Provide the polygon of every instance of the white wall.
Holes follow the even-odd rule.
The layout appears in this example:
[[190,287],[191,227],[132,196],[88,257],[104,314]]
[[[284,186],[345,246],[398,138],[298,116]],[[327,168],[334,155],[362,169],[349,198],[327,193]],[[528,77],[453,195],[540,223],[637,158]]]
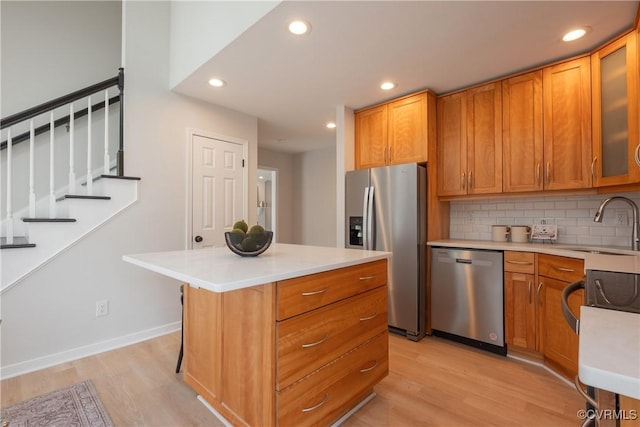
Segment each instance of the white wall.
[[[0,32],[0,90],[0,110],[2,118],[117,75],[120,64],[121,46],[121,3],[116,1],[66,2],[61,1],[9,2],[0,2],[1,19]],[[13,201],[14,212],[28,204],[28,140],[15,146],[13,152]],[[46,195],[49,190],[49,133],[36,137],[35,152],[35,191],[38,198]],[[58,167],[55,172],[56,189],[68,182],[69,136],[64,127],[58,127],[55,133],[55,156]],[[76,122],[75,171],[78,176],[86,173],[86,117]],[[94,114],[93,135],[93,166],[101,165],[104,149],[103,110]],[[117,148],[117,103],[111,107],[110,155],[114,155]],[[1,204],[6,203],[6,181],[3,177],[1,190]],[[29,128],[24,126],[14,126],[11,133],[14,137]],[[48,114],[36,118],[35,126],[48,123]],[[1,151],[1,170],[6,171],[6,151]],[[68,109],[58,110],[55,115],[55,120],[68,114]],[[86,100],[75,103],[75,112],[86,107]],[[92,98],[93,104],[103,99],[103,93]],[[7,129],[0,132],[0,138],[4,141],[7,135]],[[118,93],[114,87],[110,92],[111,97]],[[6,210],[2,209],[2,216],[6,216]]]
[[[196,128],[249,141],[249,183],[256,183],[257,155],[257,119],[169,92],[169,37],[170,3],[132,1],[123,3],[126,10],[126,73],[125,174],[141,177],[138,202],[116,218],[39,270],[2,296],[1,353],[2,375],[81,356],[178,328],[180,324],[179,282],[125,263],[121,259],[123,254],[184,249],[186,234],[186,158],[187,128]],[[110,314],[105,317],[95,318],[95,301],[108,298]],[[256,185],[249,185],[248,200],[256,200]],[[250,209],[247,217],[252,223],[256,218],[255,209]]]
[[276,219],[277,241],[281,243],[295,243],[293,231],[293,221],[294,209],[293,202],[294,198],[293,189],[293,184],[296,178],[294,176],[294,155],[260,148],[258,151],[258,162],[260,166],[277,169],[276,192],[277,201],[276,202]]
[[280,3],[279,1],[171,1],[171,43],[170,87],[174,87],[205,63]]
[[117,1],[1,1],[0,6],[1,15],[0,48],[2,59],[0,66],[1,89],[0,114],[2,118],[81,88],[117,75],[120,64],[121,24],[121,3]]
[[[601,201],[613,194],[600,195],[566,196],[483,200],[471,201],[451,201],[450,226],[450,238],[456,239],[491,240],[491,225],[524,225],[539,224],[543,218],[550,224],[558,224],[558,243],[604,246],[618,246],[631,248],[631,228],[632,212],[628,204],[618,201],[611,202],[605,210],[603,222],[597,223],[593,221],[594,214]],[[617,225],[615,221],[617,212],[625,212],[628,222],[624,225]],[[640,204],[640,192],[614,194],[629,198]]]
[[295,156],[294,171],[295,178],[294,185],[294,235],[295,243],[320,246],[336,246],[336,152],[335,147],[298,154]]

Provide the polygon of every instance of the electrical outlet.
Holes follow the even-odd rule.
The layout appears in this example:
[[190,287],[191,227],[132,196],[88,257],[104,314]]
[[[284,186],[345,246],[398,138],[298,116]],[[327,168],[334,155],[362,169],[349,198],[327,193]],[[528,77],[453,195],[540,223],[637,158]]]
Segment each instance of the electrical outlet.
[[616,210],[615,224],[618,225],[623,226],[627,226],[628,224],[628,219],[627,212],[623,210],[618,210],[617,212]]
[[108,315],[109,309],[109,307],[108,300],[103,300],[101,301],[97,301],[96,304],[96,317],[104,316]]

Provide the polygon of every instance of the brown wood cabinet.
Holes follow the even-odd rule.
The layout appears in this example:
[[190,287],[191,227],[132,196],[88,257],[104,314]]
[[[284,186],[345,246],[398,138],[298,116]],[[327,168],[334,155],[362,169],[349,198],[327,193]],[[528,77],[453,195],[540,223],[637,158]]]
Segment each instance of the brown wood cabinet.
[[355,115],[355,168],[359,169],[397,164],[419,162],[426,162],[428,158],[428,146],[430,135],[433,135],[434,124],[428,122],[435,122],[435,96],[429,92],[425,91],[411,95],[380,105],[357,111]]
[[504,257],[505,315],[505,335],[508,348],[512,346],[530,351],[537,351],[536,309],[537,305],[536,299],[535,253],[505,251]]
[[639,102],[637,32],[630,33],[605,46],[591,55],[592,81],[593,169],[594,187],[635,183],[640,182],[640,139],[638,119]]
[[514,192],[537,191],[543,190],[542,172],[543,158],[543,127],[542,104],[542,69],[533,72],[502,80],[503,148],[503,192]]
[[234,425],[264,426],[289,425],[330,425],[371,392],[374,385],[388,374],[387,289],[387,260],[381,260],[335,270],[223,293],[216,293],[186,285],[184,297],[184,330],[185,356],[184,379],[193,389]]
[[[538,274],[539,320],[538,327],[541,332],[540,337],[539,350],[543,355],[545,364],[565,375],[572,380],[578,373],[578,336],[567,324],[562,314],[561,304],[562,298],[562,290],[570,283],[582,279],[584,275],[584,260],[544,254],[538,254]],[[584,302],[584,293],[580,290],[570,295],[569,304],[572,311],[579,317],[579,308]]]
[[438,196],[446,196],[500,193],[502,188],[502,90],[499,82],[485,85],[452,95],[442,97],[438,99]]
[[386,104],[355,112],[355,163],[356,169],[361,169],[382,166],[386,164],[386,158],[388,143],[388,106]]
[[561,190],[587,188],[591,187],[591,94],[590,61],[589,57],[584,57],[543,68],[543,131],[544,137],[543,156],[544,160],[543,173],[544,188],[548,190]]

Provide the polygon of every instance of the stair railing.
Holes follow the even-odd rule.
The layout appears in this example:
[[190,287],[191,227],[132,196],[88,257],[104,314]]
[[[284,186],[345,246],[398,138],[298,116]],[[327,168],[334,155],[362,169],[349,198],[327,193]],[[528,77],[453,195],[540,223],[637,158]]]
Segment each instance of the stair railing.
[[[87,195],[93,194],[92,158],[92,113],[104,108],[104,174],[109,174],[111,167],[111,161],[109,153],[109,105],[119,102],[119,142],[116,162],[117,166],[117,176],[124,176],[124,68],[119,68],[119,75],[7,117],[0,119],[0,130],[7,129],[7,139],[0,143],[0,150],[6,150],[6,226],[5,230],[6,244],[12,244],[14,239],[13,226],[13,170],[12,166],[13,146],[25,140],[29,140],[29,178],[28,211],[31,218],[36,217],[36,205],[34,168],[35,148],[35,136],[49,131],[49,181],[48,210],[49,218],[56,218],[55,174],[54,154],[55,144],[55,128],[64,125],[68,125],[69,137],[69,157],[68,190],[71,195],[76,192],[76,176],[74,160],[75,128],[75,120],[81,117],[87,116],[88,139],[87,144],[87,164],[86,181]],[[12,135],[12,127],[28,122],[29,130],[14,137]],[[49,113],[49,123],[38,127],[34,123],[35,117]],[[87,97],[87,108],[74,113],[73,103]],[[68,107],[69,114],[56,120],[54,118],[54,110],[62,107]],[[91,96],[104,91],[104,101],[94,105],[91,100]],[[117,96],[109,98],[109,89],[116,86],[119,92]],[[0,170],[0,189],[2,175]]]

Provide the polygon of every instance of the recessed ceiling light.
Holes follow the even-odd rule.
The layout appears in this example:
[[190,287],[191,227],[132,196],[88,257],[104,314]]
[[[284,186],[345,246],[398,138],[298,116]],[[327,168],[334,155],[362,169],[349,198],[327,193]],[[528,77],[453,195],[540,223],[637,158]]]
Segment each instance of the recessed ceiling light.
[[288,28],[289,32],[296,35],[303,35],[309,33],[311,29],[311,25],[307,22],[303,20],[294,20],[289,23]]
[[208,83],[212,86],[215,87],[222,87],[226,85],[226,82],[223,80],[216,78],[211,78]]
[[383,82],[380,86],[381,89],[384,90],[390,90],[396,87],[396,84],[392,82],[388,81],[387,82]]
[[589,28],[587,27],[580,27],[582,28],[577,28],[570,31],[565,34],[562,38],[563,41],[567,42],[571,41],[576,40],[584,36],[587,32]]
[[336,128],[336,124],[333,122],[328,122],[326,125],[327,128],[332,129]]

